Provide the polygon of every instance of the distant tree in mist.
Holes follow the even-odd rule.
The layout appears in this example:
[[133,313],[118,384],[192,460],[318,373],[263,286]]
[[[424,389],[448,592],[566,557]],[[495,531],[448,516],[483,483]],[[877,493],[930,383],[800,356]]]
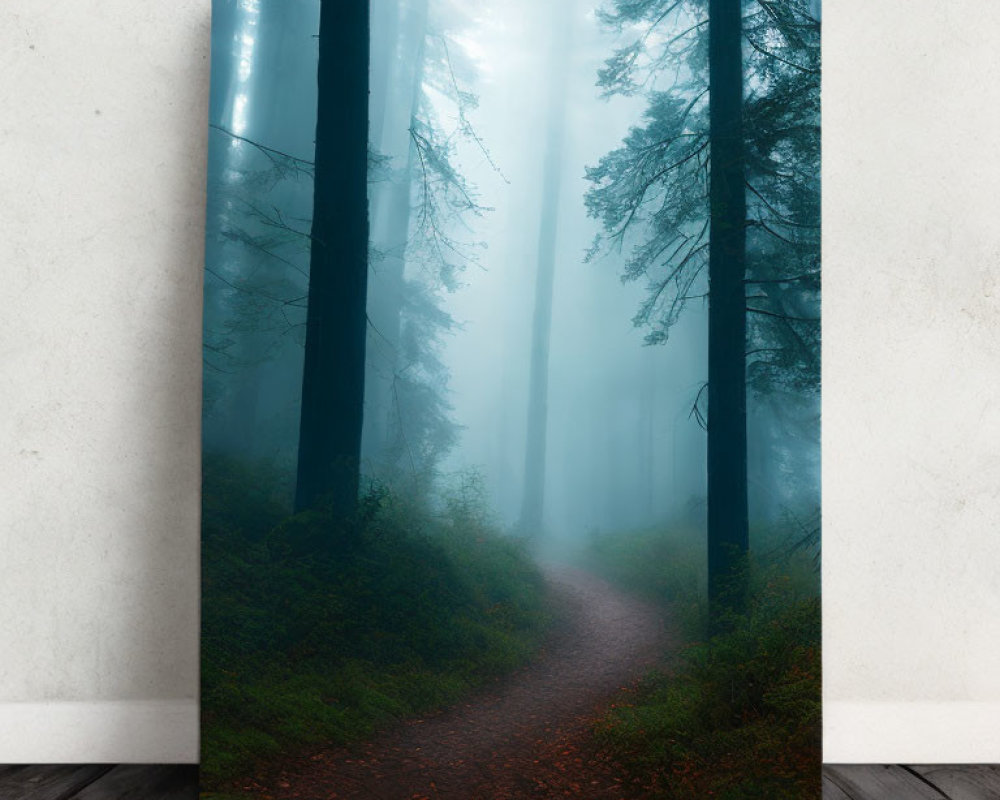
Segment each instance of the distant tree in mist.
[[569,56],[570,32],[573,21],[573,0],[563,0],[554,6],[556,11],[548,70],[550,80],[541,187],[542,193],[536,264],[534,307],[532,327],[523,495],[519,524],[521,530],[532,537],[540,535],[543,524],[548,418],[549,359],[560,189],[566,132],[567,76],[566,60]]
[[[299,419],[298,409],[309,258],[309,221],[312,204],[312,149],[315,127],[315,70],[318,3],[249,3],[221,0],[212,7],[212,86],[210,114],[204,315],[204,446],[210,452],[252,461],[263,459],[293,478]],[[283,86],[279,88],[278,72],[264,68],[267,62],[280,63]]]
[[[446,397],[448,373],[439,356],[442,337],[453,329],[454,321],[441,308],[440,293],[455,290],[464,267],[475,258],[476,243],[458,239],[458,233],[468,233],[468,219],[486,211],[453,160],[456,139],[473,140],[488,157],[467,116],[477,99],[464,88],[470,71],[447,31],[465,24],[454,8],[427,0],[392,0],[384,6],[373,36],[380,62],[373,64],[373,74],[379,77],[381,93],[372,97],[372,146],[394,167],[372,185],[373,243],[369,295],[369,355],[364,448],[367,466],[380,480],[427,487],[436,465],[458,439]],[[458,122],[444,125],[436,109],[443,104]]]
[[[296,193],[312,187],[311,163],[289,156],[275,156],[272,163],[262,167],[252,157],[248,166],[230,165],[224,179],[214,175],[210,177],[208,217],[214,240],[207,246],[204,337],[205,399],[207,410],[222,400],[236,378],[275,357],[284,336],[304,330],[305,292],[303,285],[304,272],[298,263],[308,251],[308,234],[281,217],[282,194],[292,187]],[[218,128],[212,134],[223,141],[228,150],[234,135]],[[227,421],[249,414],[226,407]],[[253,430],[253,419],[246,420],[244,437]],[[247,141],[245,147],[265,152]]]
[[380,15],[373,19],[373,50],[372,73],[378,80],[370,101],[371,147],[380,153],[389,168],[372,187],[372,243],[368,311],[370,321],[366,403],[367,410],[363,443],[365,457],[371,468],[384,477],[391,443],[390,425],[396,392],[403,310],[406,294],[405,269],[410,232],[412,182],[417,160],[411,129],[418,114],[424,76],[429,0],[417,0],[405,4],[400,0],[390,0],[380,7]]
[[[746,385],[762,395],[779,389],[813,394],[819,387],[819,94],[819,23],[806,0],[738,2],[731,0],[613,0],[600,15],[609,26],[631,34],[628,44],[616,51],[599,75],[599,83],[608,94],[645,92],[649,100],[643,124],[632,129],[620,148],[606,155],[587,175],[593,186],[587,197],[589,213],[601,220],[605,231],[593,253],[610,246],[626,253],[623,280],[646,279],[650,290],[633,321],[649,328],[647,343],[661,343],[690,302],[709,300],[708,432],[710,593],[717,602],[747,545]],[[734,604],[741,592],[737,581]]]
[[309,288],[295,508],[300,511],[326,499],[338,515],[350,515],[356,508],[359,486],[367,324],[366,311],[369,233],[367,196],[369,53],[369,4],[363,0],[322,0],[320,10],[317,115]]

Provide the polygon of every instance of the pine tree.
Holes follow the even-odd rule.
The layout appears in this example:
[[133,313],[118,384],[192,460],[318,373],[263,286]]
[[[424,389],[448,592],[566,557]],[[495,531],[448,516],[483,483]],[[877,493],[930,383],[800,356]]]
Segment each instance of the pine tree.
[[366,310],[368,267],[368,219],[367,196],[368,130],[369,4],[364,0],[322,0],[320,13],[316,149],[309,291],[295,508],[300,511],[327,500],[336,516],[350,516],[356,508],[359,486],[367,325]]
[[709,598],[714,620],[729,609],[741,610],[745,597],[745,557],[749,548],[747,489],[746,391],[746,213],[743,120],[742,4],[737,0],[709,0],[709,272],[708,431],[708,560]]
[[632,129],[621,146],[589,170],[588,210],[602,221],[605,233],[595,244],[594,253],[610,245],[627,253],[623,280],[646,279],[650,289],[633,322],[649,328],[646,339],[651,345],[666,342],[670,329],[690,303],[707,299],[709,307],[708,419],[694,406],[708,431],[709,539],[710,594],[719,619],[726,607],[739,608],[743,591],[741,560],[747,550],[746,387],[764,395],[778,389],[807,394],[819,390],[819,296],[819,25],[805,0],[739,2],[735,0],[614,0],[601,17],[614,28],[638,27],[639,35],[609,58],[598,79],[607,94],[646,93],[650,101],[642,124]]

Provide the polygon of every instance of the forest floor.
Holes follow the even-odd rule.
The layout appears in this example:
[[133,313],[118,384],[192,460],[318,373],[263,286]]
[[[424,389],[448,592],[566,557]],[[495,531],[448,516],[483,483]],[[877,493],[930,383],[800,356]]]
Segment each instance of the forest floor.
[[562,567],[546,567],[556,624],[537,658],[523,668],[460,705],[436,715],[408,721],[369,742],[349,747],[320,750],[283,763],[282,770],[244,782],[238,788],[264,800],[342,800],[349,797],[370,800],[484,800],[543,798],[641,798],[643,787],[632,784],[618,764],[598,748],[591,734],[593,722],[608,708],[613,696],[676,647],[680,639],[662,612],[583,571]]

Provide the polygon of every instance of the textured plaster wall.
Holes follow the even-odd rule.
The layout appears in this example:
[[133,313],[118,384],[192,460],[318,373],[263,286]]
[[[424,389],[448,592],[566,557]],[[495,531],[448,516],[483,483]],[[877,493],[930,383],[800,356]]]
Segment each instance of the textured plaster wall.
[[1000,61],[997,57],[1000,4],[957,0],[918,3],[830,0],[824,21],[824,434],[824,654],[826,757],[832,761],[1000,761],[1000,331],[1000,147]]
[[[21,747],[44,719],[46,704],[157,700],[194,707],[198,684],[199,563],[198,524],[201,295],[210,6],[208,0],[148,3],[119,0],[5,0],[0,6],[0,489],[0,763],[5,759],[4,743]],[[18,703],[40,704],[31,716]]]

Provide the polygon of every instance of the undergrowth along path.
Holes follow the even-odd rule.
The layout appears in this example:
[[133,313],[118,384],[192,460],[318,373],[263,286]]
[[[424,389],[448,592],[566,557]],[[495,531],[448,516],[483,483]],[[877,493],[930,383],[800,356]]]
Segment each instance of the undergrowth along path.
[[642,794],[595,745],[590,734],[593,720],[605,709],[613,694],[652,667],[677,638],[658,610],[590,574],[569,567],[545,567],[557,623],[535,661],[466,702],[434,716],[412,720],[364,745],[319,751],[288,764],[282,772],[241,788],[275,800],[419,800],[487,800],[493,798],[625,798]]

